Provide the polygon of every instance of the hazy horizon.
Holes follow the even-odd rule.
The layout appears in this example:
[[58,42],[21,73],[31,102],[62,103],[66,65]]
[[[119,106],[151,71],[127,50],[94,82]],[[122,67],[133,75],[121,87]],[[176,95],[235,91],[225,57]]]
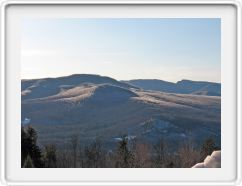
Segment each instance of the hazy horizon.
[[94,19],[39,19],[24,19],[22,23],[21,58],[21,79],[53,78],[75,74],[93,74],[110,77],[119,80],[146,79],[156,79],[173,82],[176,82],[184,79],[196,81],[204,81],[220,83],[221,57],[220,47],[221,43],[220,19],[214,18],[154,18],[127,18],[129,19],[122,18],[108,19],[110,18]]

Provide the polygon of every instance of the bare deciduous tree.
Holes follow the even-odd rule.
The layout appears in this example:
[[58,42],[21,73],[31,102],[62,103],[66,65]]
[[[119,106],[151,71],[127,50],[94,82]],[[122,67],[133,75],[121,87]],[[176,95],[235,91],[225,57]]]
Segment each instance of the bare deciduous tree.
[[135,164],[134,162],[134,167],[140,168],[144,168],[151,167],[151,163],[150,150],[149,146],[146,144],[141,143],[137,143],[134,147],[134,160]]
[[166,162],[167,164],[166,160],[167,152],[167,145],[163,139],[161,137],[158,142],[154,145],[153,144],[154,154],[154,166],[157,167],[166,167]]
[[194,148],[194,146],[192,142],[190,141],[183,143],[183,145],[178,149],[176,161],[176,167],[187,168],[189,168],[196,164],[196,163],[200,161],[201,157],[201,154],[199,150]]
[[74,134],[71,138],[71,145],[73,156],[73,167],[76,168],[77,166],[77,156],[78,152],[79,138],[77,134],[75,136]]
[[84,152],[86,160],[85,162],[85,166],[88,167],[98,168],[99,167],[105,167],[105,153],[103,152],[103,148],[101,144],[101,141],[97,139],[95,139],[93,143],[86,147]]

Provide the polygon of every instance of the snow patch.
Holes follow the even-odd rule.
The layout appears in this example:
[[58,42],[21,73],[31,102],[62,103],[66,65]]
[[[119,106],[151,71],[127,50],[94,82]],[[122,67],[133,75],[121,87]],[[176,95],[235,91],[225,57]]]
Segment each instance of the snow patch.
[[[132,135],[130,136],[126,136],[125,139],[129,141],[135,139],[137,137]],[[123,140],[123,138],[117,137],[113,139],[118,142],[119,142]]]
[[31,119],[27,118],[26,118],[22,121],[21,122],[22,125],[26,125],[30,123]]
[[207,156],[205,160],[203,161],[205,162],[199,163],[197,164],[192,167],[193,168],[220,168],[221,166],[221,151],[215,151],[210,155],[212,156]]

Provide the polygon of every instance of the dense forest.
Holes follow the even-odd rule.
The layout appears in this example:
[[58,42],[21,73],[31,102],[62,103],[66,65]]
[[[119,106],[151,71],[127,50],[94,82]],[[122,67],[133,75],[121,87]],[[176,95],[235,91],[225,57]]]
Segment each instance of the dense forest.
[[140,142],[136,140],[129,140],[124,134],[114,150],[107,150],[104,145],[101,139],[96,139],[90,144],[83,147],[80,142],[78,134],[70,137],[69,146],[68,148],[58,148],[52,144],[41,146],[38,143],[38,135],[36,130],[30,126],[21,126],[21,167],[24,168],[189,168],[197,163],[202,161],[215,150],[220,149],[216,145],[214,139],[210,138],[206,139],[201,146],[195,147],[194,143],[191,140],[183,142],[175,151],[170,149],[170,145],[162,138],[158,140],[158,142],[152,145]]

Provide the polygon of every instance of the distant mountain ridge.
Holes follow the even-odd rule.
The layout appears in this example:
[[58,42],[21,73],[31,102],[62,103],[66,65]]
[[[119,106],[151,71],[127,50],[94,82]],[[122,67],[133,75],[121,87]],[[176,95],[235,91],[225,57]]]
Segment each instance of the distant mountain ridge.
[[221,84],[219,83],[200,81],[182,80],[175,83],[165,81],[156,79],[135,79],[137,80],[122,81],[129,84],[140,88],[145,90],[160,91],[168,93],[185,94],[203,95],[214,96],[221,96]]
[[159,91],[168,93],[185,94],[201,95],[214,96],[221,96],[221,83],[216,83],[203,81],[181,80],[176,83],[155,79],[137,79],[125,81],[118,81],[112,78],[105,76],[96,75],[90,74],[73,74],[73,75],[54,78],[33,79],[29,80],[22,80],[21,83],[22,99],[33,99],[42,97],[51,96],[57,94],[61,90],[66,90],[80,85],[89,84],[109,84],[117,86],[124,88],[133,88],[154,91]]

